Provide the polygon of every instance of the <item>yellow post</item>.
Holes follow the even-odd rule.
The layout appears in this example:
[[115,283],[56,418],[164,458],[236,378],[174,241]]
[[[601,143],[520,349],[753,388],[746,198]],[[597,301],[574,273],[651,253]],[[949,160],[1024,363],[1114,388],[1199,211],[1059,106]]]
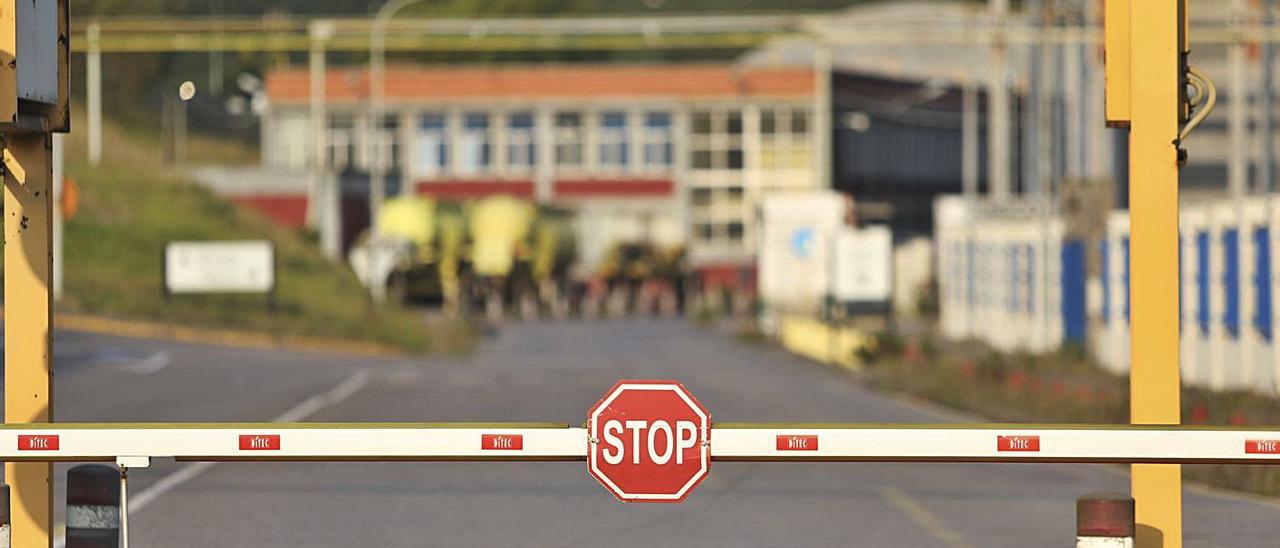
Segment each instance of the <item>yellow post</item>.
[[[1130,98],[1128,107],[1131,120],[1129,140],[1130,156],[1131,280],[1131,423],[1138,424],[1177,425],[1180,421],[1178,247],[1178,183],[1177,138],[1179,129],[1181,58],[1184,30],[1180,0],[1130,0]],[[1132,493],[1136,501],[1137,545],[1141,547],[1182,547],[1180,466],[1137,464],[1132,466]]]
[[[48,422],[52,421],[52,347],[51,343],[52,301],[50,282],[52,259],[50,246],[52,209],[51,136],[46,133],[9,133],[4,136],[4,205],[5,423]],[[24,547],[51,546],[53,488],[51,480],[52,466],[48,463],[5,463],[5,478],[11,489],[11,528],[13,545]]]

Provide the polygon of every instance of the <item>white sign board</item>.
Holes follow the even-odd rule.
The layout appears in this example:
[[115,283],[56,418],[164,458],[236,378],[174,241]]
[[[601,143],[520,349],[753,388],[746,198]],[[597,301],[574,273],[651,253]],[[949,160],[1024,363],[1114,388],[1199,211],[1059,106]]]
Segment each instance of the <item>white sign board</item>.
[[165,286],[169,293],[263,293],[272,291],[275,282],[274,261],[274,249],[270,241],[249,241],[171,242],[165,248]]
[[847,203],[846,198],[837,192],[814,191],[802,193],[778,193],[767,195],[762,200],[762,232],[758,263],[760,297],[772,307],[797,311],[816,309],[830,290],[830,243],[834,233],[843,226]]
[[835,269],[832,291],[833,298],[838,302],[853,303],[887,302],[891,299],[893,286],[892,235],[889,228],[882,226],[874,226],[856,230],[846,229],[836,233],[833,257]]

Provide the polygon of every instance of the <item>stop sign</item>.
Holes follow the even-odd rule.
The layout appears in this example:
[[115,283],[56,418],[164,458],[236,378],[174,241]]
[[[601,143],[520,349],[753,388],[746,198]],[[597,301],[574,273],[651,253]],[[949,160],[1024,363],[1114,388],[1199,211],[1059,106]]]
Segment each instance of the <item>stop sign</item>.
[[589,442],[588,453],[588,472],[623,502],[680,502],[707,476],[710,463],[710,415],[678,381],[621,380],[590,410],[588,417]]

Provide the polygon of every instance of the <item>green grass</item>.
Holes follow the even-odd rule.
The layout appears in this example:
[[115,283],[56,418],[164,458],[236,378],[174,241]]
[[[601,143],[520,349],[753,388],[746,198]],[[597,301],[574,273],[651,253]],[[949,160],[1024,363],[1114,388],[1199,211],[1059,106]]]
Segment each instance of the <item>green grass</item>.
[[[248,330],[269,334],[374,341],[413,351],[422,351],[467,338],[454,332],[433,344],[423,319],[407,310],[374,308],[358,281],[346,266],[325,259],[305,234],[276,227],[263,218],[241,210],[170,171],[153,167],[99,167],[71,164],[67,171],[81,187],[82,199],[78,214],[67,221],[64,240],[66,308],[94,314],[177,324]],[[276,305],[270,310],[265,295],[178,295],[166,297],[162,291],[161,261],[164,246],[171,240],[214,240],[268,238],[276,247],[278,265]]]
[[[862,356],[867,365],[864,375],[876,388],[909,394],[999,422],[1127,424],[1129,409],[1129,385],[1127,376],[1115,375],[1097,366],[1078,348],[1047,355],[1004,355],[973,343],[941,345],[928,336],[905,340],[889,333],[879,336],[878,349]],[[1280,425],[1280,399],[1238,391],[1220,392],[1184,387],[1182,391],[1182,423],[1201,425]],[[1275,496],[1280,495],[1280,468],[1258,465],[1184,465],[1185,478],[1218,487]]]
[[[269,335],[371,341],[413,352],[467,350],[473,338],[470,328],[457,320],[437,320],[428,324],[421,315],[404,309],[375,307],[349,267],[321,256],[312,234],[278,227],[259,215],[239,208],[188,180],[179,169],[160,165],[157,141],[108,121],[103,130],[107,149],[102,166],[85,164],[84,134],[75,131],[66,138],[67,175],[76,182],[82,196],[77,213],[65,223],[64,254],[65,265],[63,310],[178,325],[252,331]],[[262,295],[180,295],[166,297],[162,290],[162,252],[169,240],[264,239],[273,241],[277,256],[277,285],[274,309]],[[190,157],[197,162],[254,163],[244,144],[200,138],[192,139]],[[81,109],[74,109],[73,129],[85,127]]]

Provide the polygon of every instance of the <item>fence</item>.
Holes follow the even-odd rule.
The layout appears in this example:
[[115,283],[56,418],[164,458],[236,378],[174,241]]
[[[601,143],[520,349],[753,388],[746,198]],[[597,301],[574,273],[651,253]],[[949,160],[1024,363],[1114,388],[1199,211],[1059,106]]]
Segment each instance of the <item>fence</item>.
[[[949,196],[936,203],[938,263],[942,334],[950,339],[977,339],[1003,351],[1049,352],[1069,343],[1083,344],[1103,366],[1118,373],[1129,371],[1129,219],[1127,211],[1111,211],[1100,239],[1065,234],[1063,220],[1055,213],[1046,217],[1010,208],[997,210]],[[1280,305],[1280,269],[1273,265],[1273,250],[1280,242],[1280,195],[1246,200],[1223,199],[1183,204],[1180,213],[1181,370],[1184,384],[1215,389],[1244,389],[1266,394],[1280,394],[1280,346],[1273,341]],[[1090,270],[1088,255],[1096,254],[1096,268]]]

